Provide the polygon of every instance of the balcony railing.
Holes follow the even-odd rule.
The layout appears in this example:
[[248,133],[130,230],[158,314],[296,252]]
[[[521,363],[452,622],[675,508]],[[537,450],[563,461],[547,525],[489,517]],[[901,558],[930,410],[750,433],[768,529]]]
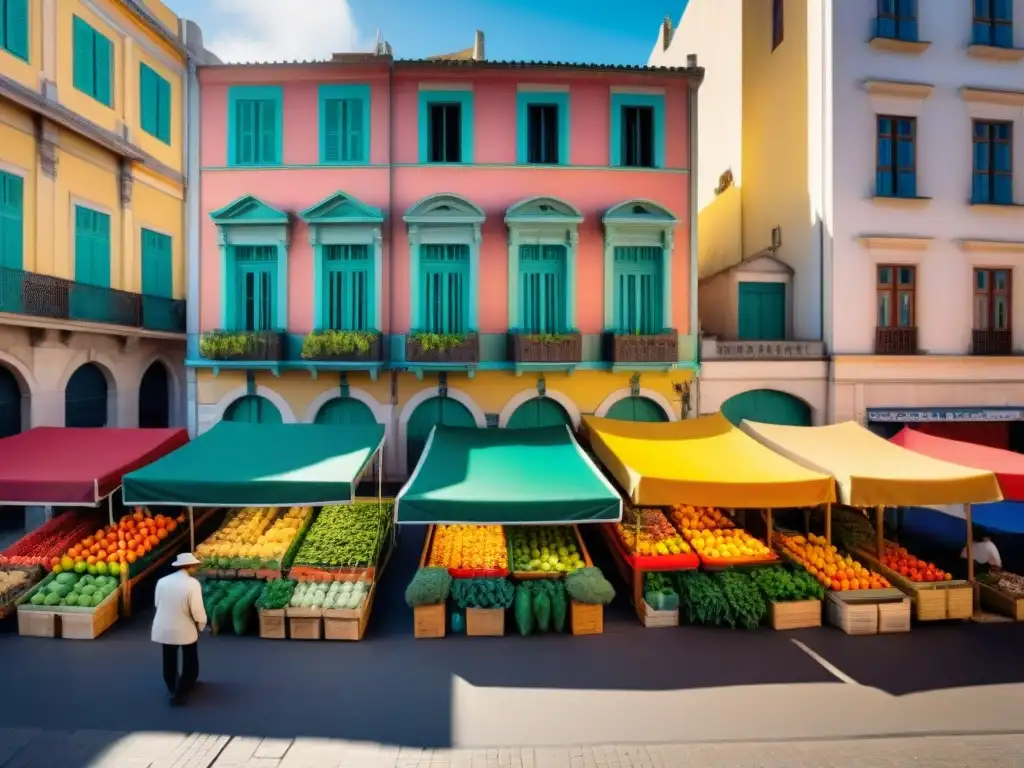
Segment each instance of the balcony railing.
[[82,321],[175,333],[184,333],[186,328],[185,301],[89,285],[51,276],[4,267],[0,267],[0,312],[58,320]]
[[605,358],[615,364],[636,364],[675,363],[678,359],[678,338],[675,330],[667,330],[658,334],[634,334],[611,332],[606,332],[604,336]]
[[576,331],[559,334],[534,334],[511,331],[508,335],[508,357],[516,363],[535,363],[539,364],[556,363],[579,363],[582,359],[582,335]]
[[876,330],[875,353],[881,355],[913,355],[917,353],[917,327],[888,328],[878,327]]
[[982,356],[1012,355],[1012,331],[1008,329],[1000,330],[980,330],[974,329],[972,333],[972,354]]

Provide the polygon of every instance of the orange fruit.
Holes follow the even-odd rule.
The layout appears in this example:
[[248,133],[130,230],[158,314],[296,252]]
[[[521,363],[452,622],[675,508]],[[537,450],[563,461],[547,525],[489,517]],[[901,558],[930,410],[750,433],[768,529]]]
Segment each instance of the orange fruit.
[[126,561],[130,564],[135,563],[137,559],[137,555],[133,551],[129,551],[125,556]]
[[96,563],[97,559],[95,555],[91,555],[86,558],[86,563],[91,565]]
[[157,539],[160,540],[167,538],[168,533],[165,528],[159,528],[157,532]]
[[170,533],[176,530],[178,524],[173,520],[169,520],[165,529]]

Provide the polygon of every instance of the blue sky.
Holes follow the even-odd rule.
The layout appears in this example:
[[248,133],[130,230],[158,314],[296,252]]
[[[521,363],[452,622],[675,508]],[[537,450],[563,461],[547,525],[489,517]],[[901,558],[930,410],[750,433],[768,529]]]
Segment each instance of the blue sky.
[[476,28],[485,31],[488,59],[545,60],[623,64],[645,64],[656,39],[658,25],[667,12],[677,21],[686,0],[437,0],[165,0],[177,14],[200,23],[208,47],[226,60],[270,60],[323,57],[333,51],[365,49],[372,43],[378,28],[400,58],[415,58],[470,47]]

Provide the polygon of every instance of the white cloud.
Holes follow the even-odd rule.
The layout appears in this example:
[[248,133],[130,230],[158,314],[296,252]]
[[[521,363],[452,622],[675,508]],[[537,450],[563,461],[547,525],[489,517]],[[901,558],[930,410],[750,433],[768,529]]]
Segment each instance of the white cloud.
[[208,48],[224,62],[282,61],[330,58],[331,53],[356,50],[359,38],[348,0],[210,0],[216,23],[210,32]]

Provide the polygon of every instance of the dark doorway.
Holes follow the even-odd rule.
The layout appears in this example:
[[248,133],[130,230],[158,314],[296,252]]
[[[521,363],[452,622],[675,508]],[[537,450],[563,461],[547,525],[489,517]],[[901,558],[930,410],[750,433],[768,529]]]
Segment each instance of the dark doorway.
[[96,428],[107,426],[108,402],[108,384],[103,371],[94,363],[87,363],[76,370],[67,383],[65,395],[65,427]]
[[170,404],[169,377],[166,367],[160,362],[153,362],[145,372],[140,383],[139,394],[139,426],[143,428],[166,428],[170,426]]

